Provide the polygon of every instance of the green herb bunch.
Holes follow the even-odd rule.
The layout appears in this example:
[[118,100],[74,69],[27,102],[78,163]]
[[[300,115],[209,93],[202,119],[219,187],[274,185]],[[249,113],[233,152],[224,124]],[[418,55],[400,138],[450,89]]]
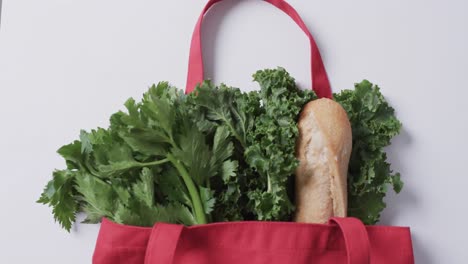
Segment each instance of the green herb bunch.
[[[118,223],[142,226],[150,226],[159,221],[188,225],[203,224],[211,222],[251,220],[289,221],[294,210],[293,187],[294,172],[298,164],[295,154],[295,142],[298,135],[297,122],[300,111],[305,104],[316,97],[313,92],[298,89],[293,78],[282,68],[272,70],[263,70],[254,74],[254,80],[260,84],[260,91],[244,92],[225,85],[216,86],[208,80],[198,86],[194,92],[188,95],[165,82],[154,85],[144,94],[140,103],[130,98],[125,104],[126,111],[120,111],[112,115],[108,129],[100,128],[89,131],[81,131],[79,139],[60,148],[57,152],[65,159],[66,169],[54,171],[38,202],[52,206],[54,217],[66,230],[70,230],[78,212],[86,213],[85,223],[98,223],[104,217]],[[389,183],[398,193],[402,186],[399,175],[392,173],[383,149],[399,131],[401,124],[377,87],[364,80],[353,90],[347,90],[335,95],[335,100],[342,104],[349,116],[353,130],[353,151],[349,168],[349,213],[369,224],[376,222],[385,205],[383,201]]]

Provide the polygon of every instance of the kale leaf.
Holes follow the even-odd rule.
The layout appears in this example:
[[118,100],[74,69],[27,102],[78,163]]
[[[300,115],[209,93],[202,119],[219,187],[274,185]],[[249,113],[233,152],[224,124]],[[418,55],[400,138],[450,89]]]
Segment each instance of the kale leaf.
[[365,224],[374,224],[379,220],[381,212],[386,206],[383,200],[387,191],[387,186],[391,185],[396,193],[400,192],[403,186],[399,173],[393,173],[388,162],[384,148],[389,145],[392,138],[399,133],[401,126],[400,121],[395,117],[394,110],[384,98],[380,91],[379,87],[374,85],[365,79],[360,83],[356,84],[354,90],[345,90],[340,93],[334,95],[335,100],[341,104],[347,112],[352,126],[353,144],[348,173],[348,214],[361,219]]

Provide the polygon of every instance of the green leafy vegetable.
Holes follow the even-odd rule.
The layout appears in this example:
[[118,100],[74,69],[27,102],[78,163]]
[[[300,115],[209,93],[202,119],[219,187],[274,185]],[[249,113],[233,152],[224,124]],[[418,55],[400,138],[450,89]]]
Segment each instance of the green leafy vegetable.
[[348,215],[360,218],[365,224],[375,224],[379,219],[380,213],[386,206],[383,200],[387,191],[387,186],[392,185],[395,192],[400,192],[403,186],[399,173],[393,173],[390,168],[390,164],[386,160],[386,154],[383,148],[390,144],[391,138],[398,134],[402,125],[395,116],[393,108],[389,106],[380,91],[379,87],[365,80],[355,85],[355,90],[345,90],[338,94],[334,95],[336,101],[340,103],[347,112],[351,123],[353,136],[353,148],[350,161],[348,175]]
[[66,230],[70,230],[72,225],[76,218],[76,213],[78,210],[78,202],[75,198],[74,179],[74,172],[63,170],[53,172],[53,179],[49,181],[39,199],[38,202],[44,204],[48,204],[53,207],[53,212],[55,220],[59,222]]
[[259,95],[263,111],[257,116],[254,127],[247,132],[247,147],[245,153],[246,162],[259,174],[255,179],[251,179],[250,185],[255,183],[256,188],[250,191],[249,196],[251,203],[249,204],[259,220],[289,220],[290,216],[294,209],[293,205],[287,191],[288,182],[294,175],[298,162],[295,156],[295,144],[298,133],[297,123],[299,114],[302,108],[306,103],[315,98],[315,94],[309,90],[305,91],[299,90],[296,86],[293,78],[283,69],[258,71],[254,76],[254,80],[260,84],[261,89]]
[[[191,225],[217,221],[258,220],[288,221],[294,211],[292,187],[293,176],[298,163],[295,157],[295,142],[298,135],[297,120],[302,107],[309,101],[317,98],[313,92],[298,89],[293,78],[282,67],[274,70],[263,70],[254,74],[254,80],[259,83],[261,90],[246,93],[225,85],[216,86],[208,80],[203,83],[194,92],[188,95],[164,82],[151,86],[139,103],[131,98],[125,103],[126,111],[119,111],[111,116],[109,127],[81,132],[78,140],[59,149],[58,153],[65,159],[67,169],[55,171],[51,180],[46,186],[38,202],[52,206],[54,217],[65,229],[70,230],[78,212],[86,212],[85,223],[97,223],[104,217],[119,223],[143,226],[150,226],[159,221]],[[383,201],[389,183],[398,192],[402,186],[399,175],[392,173],[383,149],[398,132],[401,125],[376,86],[365,81],[355,86],[356,90],[347,90],[335,95],[335,99],[347,110],[353,129],[353,150],[349,170],[349,213],[368,223],[375,223],[385,205]]]

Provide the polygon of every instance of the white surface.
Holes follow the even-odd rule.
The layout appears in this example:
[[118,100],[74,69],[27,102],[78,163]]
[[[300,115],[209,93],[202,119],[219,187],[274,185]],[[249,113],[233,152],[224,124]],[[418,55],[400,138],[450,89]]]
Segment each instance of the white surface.
[[[58,147],[77,138],[80,129],[106,125],[109,115],[120,108],[129,96],[139,97],[153,81],[168,80],[182,88],[185,82],[190,35],[204,0],[139,1],[43,0],[8,0],[3,2],[0,33],[0,161],[1,173],[0,263],[90,263],[98,228],[91,225],[77,225],[70,235],[54,223],[49,208],[34,203],[54,168],[62,168],[64,163],[55,152]],[[394,168],[402,173],[405,187],[401,195],[389,198],[383,220],[384,224],[412,226],[416,263],[468,263],[468,233],[466,228],[468,179],[464,168],[468,162],[468,120],[466,112],[468,55],[467,2],[462,0],[432,1],[378,1],[366,0],[344,1],[308,1],[290,0],[316,36],[335,91],[352,87],[353,83],[366,78],[379,84],[404,124],[403,133],[394,140],[389,156]],[[215,80],[242,87],[252,87],[250,77],[254,70],[282,65],[303,85],[309,85],[309,56],[306,38],[285,15],[261,1],[227,1],[207,16],[204,34],[207,71]]]

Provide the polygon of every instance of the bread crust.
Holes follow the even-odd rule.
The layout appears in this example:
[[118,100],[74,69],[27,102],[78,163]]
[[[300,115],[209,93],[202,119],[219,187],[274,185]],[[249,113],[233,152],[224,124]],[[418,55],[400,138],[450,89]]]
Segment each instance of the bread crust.
[[300,163],[296,171],[296,208],[295,221],[311,223],[326,223],[332,216],[343,217],[347,216],[347,174],[352,145],[352,130],[346,112],[341,105],[330,99],[323,98],[309,102],[302,110],[298,123],[299,135],[296,145],[296,154]]

